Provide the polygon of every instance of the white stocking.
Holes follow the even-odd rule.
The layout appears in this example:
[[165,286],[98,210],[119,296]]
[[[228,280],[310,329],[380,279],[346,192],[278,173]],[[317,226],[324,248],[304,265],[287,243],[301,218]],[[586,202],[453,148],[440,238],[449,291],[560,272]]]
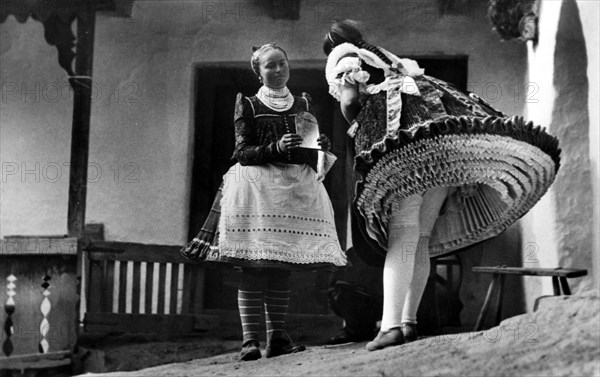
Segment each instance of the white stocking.
[[430,261],[428,249],[430,236],[421,236],[419,239],[412,277],[404,305],[402,316],[402,323],[417,323],[417,313],[419,305],[427,283],[430,272]]
[[436,221],[439,215],[442,206],[448,194],[448,188],[444,187],[437,187],[427,191],[423,196],[423,203],[420,210],[419,222],[420,228],[420,234],[412,277],[404,306],[402,317],[402,323],[417,323],[417,311],[429,277],[430,271],[429,240]]
[[385,331],[401,325],[404,302],[412,279],[419,233],[419,216],[422,199],[421,195],[414,195],[402,200],[393,207],[388,226],[388,247],[383,272],[383,288],[384,300],[381,330]]

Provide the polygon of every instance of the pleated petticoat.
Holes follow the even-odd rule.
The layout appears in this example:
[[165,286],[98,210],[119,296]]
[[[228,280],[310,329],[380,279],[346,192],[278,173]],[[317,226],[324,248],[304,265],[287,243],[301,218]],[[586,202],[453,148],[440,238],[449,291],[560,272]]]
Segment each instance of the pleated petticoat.
[[[557,139],[540,127],[517,116],[508,118],[482,101],[464,95],[440,80],[421,77],[416,81],[427,89],[433,85],[441,100],[406,97],[403,110],[403,127],[392,137],[385,131],[385,97],[383,93],[371,96],[356,119],[360,125],[354,140],[356,150],[355,169],[362,177],[357,184],[354,204],[361,224],[370,238],[380,246],[375,248],[382,264],[387,248],[387,227],[393,202],[438,186],[456,187],[447,199],[434,228],[430,242],[430,256],[435,257],[450,253],[499,234],[529,211],[548,190],[560,165],[560,152]],[[431,112],[432,104],[437,106],[435,113]],[[438,109],[443,109],[444,115],[440,115]]]

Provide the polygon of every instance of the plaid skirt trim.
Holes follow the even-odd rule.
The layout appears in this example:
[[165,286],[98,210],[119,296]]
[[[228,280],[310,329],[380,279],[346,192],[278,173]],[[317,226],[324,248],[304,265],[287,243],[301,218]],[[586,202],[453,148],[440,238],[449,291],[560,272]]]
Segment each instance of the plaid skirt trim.
[[187,258],[198,261],[205,261],[211,252],[211,246],[216,247],[216,243],[218,242],[217,232],[221,213],[221,205],[223,182],[222,182],[218,189],[210,211],[199,233],[186,245],[180,250],[180,253]]

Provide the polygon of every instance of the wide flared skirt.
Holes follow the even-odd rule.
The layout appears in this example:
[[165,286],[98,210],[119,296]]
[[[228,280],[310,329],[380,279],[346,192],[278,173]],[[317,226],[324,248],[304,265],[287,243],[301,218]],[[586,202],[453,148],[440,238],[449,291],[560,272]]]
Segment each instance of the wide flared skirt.
[[[498,235],[530,210],[548,190],[554,179],[560,163],[558,140],[539,127],[516,116],[511,118],[493,116],[483,117],[466,117],[446,116],[422,124],[410,131],[401,130],[396,138],[386,137],[355,157],[355,169],[364,178],[357,183],[354,205],[365,231],[379,246],[375,251],[383,261],[387,247],[387,227],[393,203],[414,194],[422,193],[436,186],[455,187],[453,194],[448,197],[433,230],[430,242],[430,255],[434,257],[441,256]],[[376,259],[373,255],[368,255],[371,260]]]

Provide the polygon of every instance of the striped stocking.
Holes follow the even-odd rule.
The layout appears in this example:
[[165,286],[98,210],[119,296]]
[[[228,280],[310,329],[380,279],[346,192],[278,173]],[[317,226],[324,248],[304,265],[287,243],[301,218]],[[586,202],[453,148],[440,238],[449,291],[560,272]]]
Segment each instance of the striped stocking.
[[276,271],[278,272],[269,274],[267,282],[267,290],[265,296],[265,311],[267,335],[268,341],[277,338],[286,338],[284,328],[291,292],[289,289],[289,272]]
[[243,274],[240,283],[238,291],[238,305],[243,333],[243,344],[251,340],[259,341],[259,336],[260,318],[264,296],[263,288],[260,279],[251,274]]

